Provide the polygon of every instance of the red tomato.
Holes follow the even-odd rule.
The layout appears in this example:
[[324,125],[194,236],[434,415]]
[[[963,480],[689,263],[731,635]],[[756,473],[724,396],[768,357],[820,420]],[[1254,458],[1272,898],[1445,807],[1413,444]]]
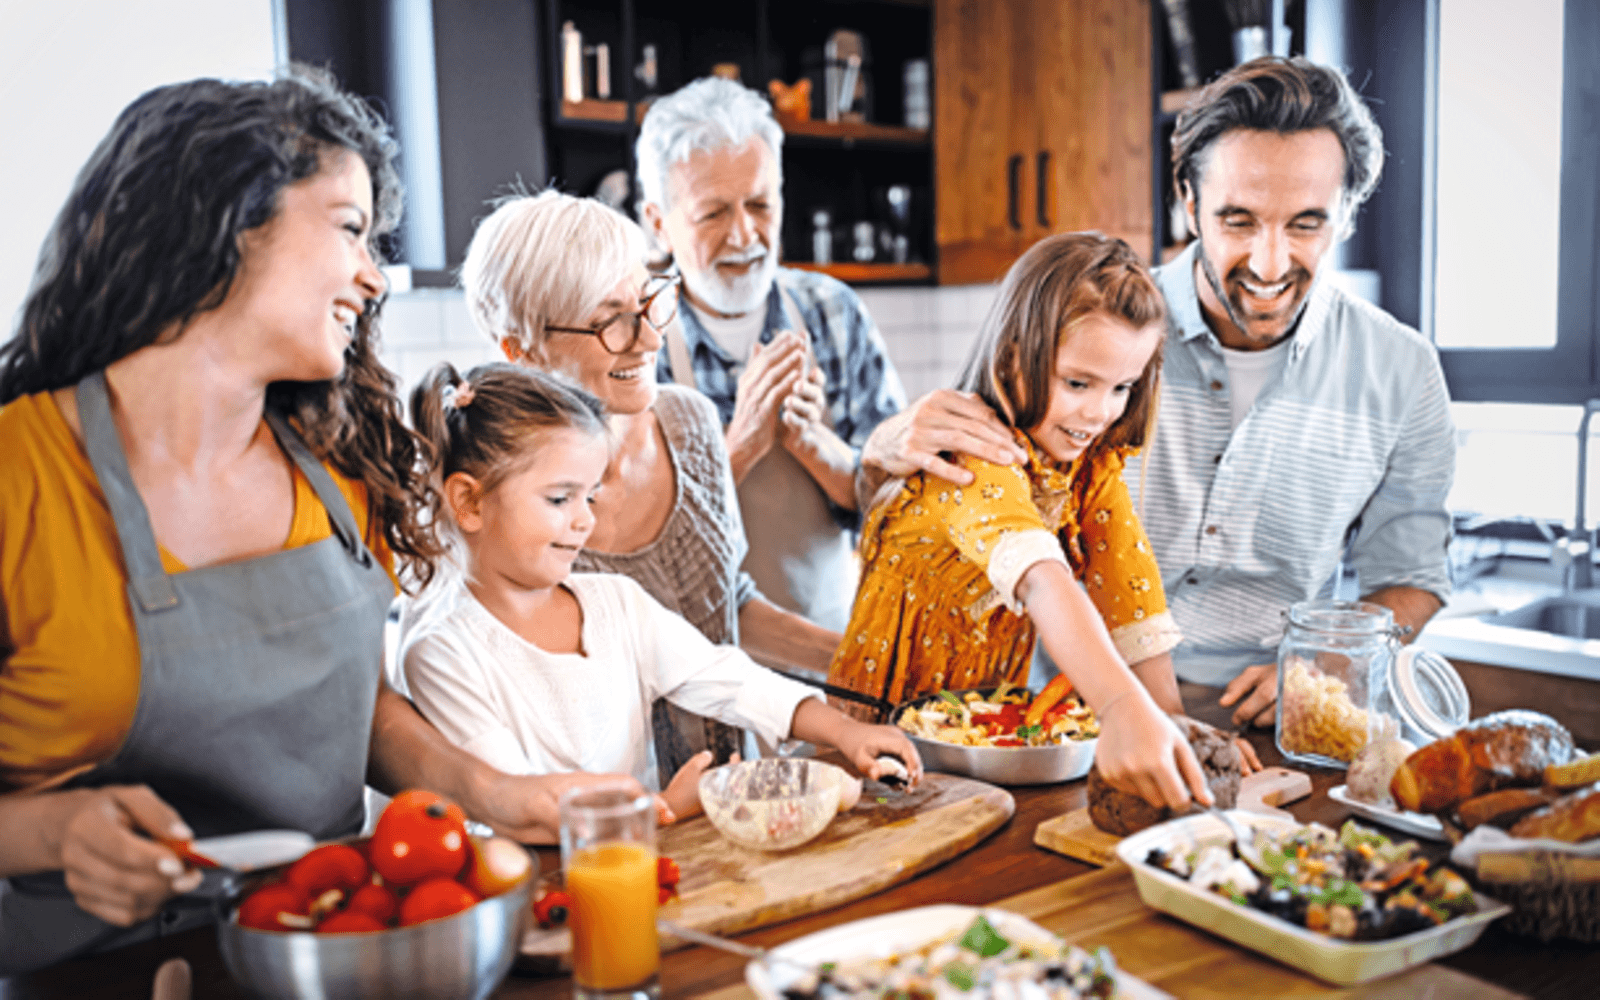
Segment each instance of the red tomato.
[[675,889],[669,886],[662,885],[658,887],[658,905],[663,905],[670,901],[676,894]]
[[384,886],[373,884],[368,884],[356,890],[346,906],[346,912],[361,913],[371,917],[379,922],[386,923],[395,916],[399,908],[399,898],[392,890]]
[[401,904],[399,925],[403,927],[450,916],[469,908],[480,901],[480,897],[451,877],[435,877],[422,882],[411,889]]
[[485,898],[503,893],[522,881],[531,869],[531,860],[526,850],[511,840],[498,836],[486,839],[470,835],[468,839],[469,850],[466,865],[460,875],[460,881],[479,896]]
[[989,726],[1002,727],[1002,716],[998,713],[972,713],[971,720],[973,725],[985,727]]
[[286,882],[299,888],[309,896],[316,897],[330,889],[339,889],[349,892],[368,882],[371,872],[366,860],[353,846],[332,844],[315,848],[293,864],[287,872]]
[[549,928],[564,923],[569,915],[571,903],[568,894],[561,890],[551,890],[541,895],[535,902],[534,911],[535,918],[541,927]]
[[276,883],[259,888],[244,899],[237,912],[237,923],[242,926],[260,930],[283,931],[311,930],[314,922],[310,915],[311,900],[301,889],[287,883]]
[[1026,745],[1022,740],[1011,738],[996,738],[993,742],[995,747],[1020,747]]
[[659,856],[657,869],[658,879],[658,886],[675,887],[681,879],[681,870],[677,863],[671,858],[667,856]]
[[386,930],[384,923],[368,914],[348,910],[343,912],[336,913],[323,920],[317,927],[317,932],[330,934],[345,933],[360,933]]
[[1002,706],[1000,714],[1002,727],[1008,731],[1014,731],[1024,720],[1024,711],[1021,705],[1009,703]]
[[372,865],[387,882],[397,886],[413,885],[434,877],[454,878],[462,869],[467,857],[467,838],[464,815],[459,807],[430,792],[411,790],[396,795],[380,816],[369,845]]

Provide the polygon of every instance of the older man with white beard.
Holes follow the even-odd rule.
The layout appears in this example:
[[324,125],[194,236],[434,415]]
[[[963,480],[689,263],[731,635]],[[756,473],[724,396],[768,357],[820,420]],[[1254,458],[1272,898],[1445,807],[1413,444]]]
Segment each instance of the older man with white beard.
[[658,364],[658,379],[696,386],[716,403],[726,429],[726,441],[750,547],[745,566],[767,598],[837,632],[845,628],[856,586],[850,532],[857,520],[856,476],[861,446],[878,423],[904,407],[904,392],[879,333],[858,297],[843,283],[821,274],[778,267],[782,212],[781,131],[762,96],[732,81],[708,77],[654,102],[642,124],[636,150],[645,224],[659,244],[671,253],[684,281],[683,309]]

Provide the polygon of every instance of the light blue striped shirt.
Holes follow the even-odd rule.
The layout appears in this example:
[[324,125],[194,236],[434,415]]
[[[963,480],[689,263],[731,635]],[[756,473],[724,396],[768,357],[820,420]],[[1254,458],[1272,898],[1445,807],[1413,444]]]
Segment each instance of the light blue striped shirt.
[[1363,595],[1390,586],[1415,586],[1447,599],[1450,587],[1446,549],[1452,529],[1445,503],[1454,472],[1455,442],[1447,390],[1435,349],[1423,336],[1377,308],[1320,280],[1315,283],[1280,374],[1265,384],[1246,417],[1232,430],[1228,371],[1219,343],[1203,319],[1194,281],[1194,247],[1156,273],[1170,310],[1157,428],[1142,463],[1130,462],[1125,473],[1162,571],[1168,604],[1186,640],[1173,653],[1178,676],[1198,683],[1222,684],[1248,665],[1275,661],[1289,604],[1328,593],[1348,530],[1359,520],[1348,554]]

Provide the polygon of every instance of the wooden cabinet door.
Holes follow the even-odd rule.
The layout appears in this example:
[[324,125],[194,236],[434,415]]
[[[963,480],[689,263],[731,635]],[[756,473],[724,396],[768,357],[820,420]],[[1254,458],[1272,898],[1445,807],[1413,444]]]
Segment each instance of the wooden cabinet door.
[[1032,243],[1051,233],[1095,228],[1127,239],[1143,254],[1150,253],[1150,89],[1148,5],[1127,0],[936,0],[934,21],[936,234],[941,284],[996,281]]
[[1032,31],[1040,50],[1052,55],[1035,60],[1039,108],[1037,149],[1033,151],[1036,171],[1042,165],[1043,182],[1031,193],[1037,235],[1094,229],[1126,240],[1146,260],[1153,253],[1151,132],[1152,112],[1149,5],[1127,0],[1032,0]]
[[1031,241],[1021,195],[1026,186],[1024,149],[1033,147],[1037,121],[1027,3],[1018,0],[935,0],[934,21],[936,240],[939,252],[939,280],[947,285],[980,282],[996,279]]

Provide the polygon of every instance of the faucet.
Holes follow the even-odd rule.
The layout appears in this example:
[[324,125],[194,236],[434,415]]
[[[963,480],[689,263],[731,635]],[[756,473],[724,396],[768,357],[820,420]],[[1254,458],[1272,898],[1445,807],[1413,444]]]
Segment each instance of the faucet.
[[1586,526],[1586,497],[1589,431],[1590,419],[1600,408],[1600,399],[1590,399],[1585,403],[1578,427],[1578,452],[1575,523],[1572,537],[1578,550],[1573,565],[1572,585],[1575,590],[1593,587],[1594,531]]

